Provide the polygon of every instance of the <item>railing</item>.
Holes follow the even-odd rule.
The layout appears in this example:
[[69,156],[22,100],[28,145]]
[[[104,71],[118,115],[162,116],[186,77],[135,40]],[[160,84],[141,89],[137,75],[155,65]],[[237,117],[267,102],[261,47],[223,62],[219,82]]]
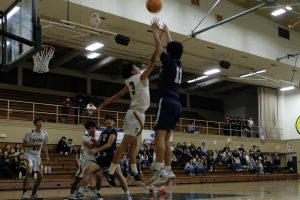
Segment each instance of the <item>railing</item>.
[[[24,120],[33,121],[35,118],[40,117],[49,122],[58,123],[81,124],[89,120],[85,108],[73,107],[69,108],[69,114],[67,115],[62,114],[63,105],[48,104],[4,99],[0,99],[0,119],[5,119]],[[266,139],[280,139],[282,132],[281,128],[268,128],[268,129],[256,126],[251,127],[251,130],[245,130],[242,128],[234,128],[232,124],[227,124],[223,122],[209,121],[193,119],[181,118],[175,127],[175,131],[184,132],[190,132],[198,134],[232,136],[251,137],[258,138],[260,134],[260,130],[268,130],[265,134]],[[99,126],[104,124],[104,119],[106,114],[113,114],[116,118],[116,128],[122,128],[126,112],[103,110],[96,110],[92,118]],[[146,114],[144,129],[152,130],[157,116]]]

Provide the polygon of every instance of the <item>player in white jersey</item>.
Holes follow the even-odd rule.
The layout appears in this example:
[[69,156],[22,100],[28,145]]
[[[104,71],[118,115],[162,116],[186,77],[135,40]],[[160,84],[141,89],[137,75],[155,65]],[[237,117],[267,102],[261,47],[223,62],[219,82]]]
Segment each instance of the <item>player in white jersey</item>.
[[[130,108],[127,112],[125,117],[123,129],[125,133],[125,135],[119,147],[114,155],[114,157],[107,174],[106,175],[107,180],[112,186],[116,185],[114,179],[114,174],[117,166],[125,151],[129,148],[129,155],[131,170],[128,174],[130,177],[134,179],[137,183],[144,184],[139,175],[137,170],[136,161],[136,155],[137,137],[142,131],[145,119],[145,112],[150,105],[149,84],[148,77],[152,70],[154,66],[157,55],[157,45],[152,55],[150,62],[146,68],[142,73],[138,67],[135,64],[131,63],[123,67],[122,74],[125,79],[125,87],[118,93],[108,99],[98,107],[101,109],[107,105],[118,99],[124,95],[128,92],[130,93],[131,101]],[[158,19],[154,18],[151,25],[153,32],[153,37],[159,39],[158,33],[159,29]]]
[[48,136],[46,132],[42,129],[44,122],[41,118],[36,118],[34,121],[35,129],[34,129],[25,135],[23,141],[23,147],[25,147],[25,151],[24,158],[25,158],[27,162],[26,171],[26,175],[23,184],[23,191],[21,199],[23,200],[27,200],[30,198],[27,194],[27,190],[29,182],[29,180],[27,180],[31,177],[32,171],[33,171],[37,173],[37,177],[35,181],[34,187],[32,191],[32,196],[31,194],[30,199],[41,199],[42,197],[37,195],[37,189],[38,189],[43,177],[42,169],[41,156],[41,150],[44,145],[44,151],[46,155],[47,163],[49,163],[49,157],[47,144],[48,142]]
[[[96,161],[96,157],[94,153],[90,153],[90,150],[95,147],[100,135],[100,132],[95,130],[95,132],[88,132],[87,129],[91,126],[96,127],[95,123],[91,121],[90,121],[85,124],[85,128],[86,130],[82,138],[82,145],[79,154],[79,158],[77,164],[78,164],[78,168],[75,174],[75,178],[71,188],[71,194],[75,191],[80,181],[83,177],[85,171],[89,164]],[[97,177],[97,181],[96,186],[91,190],[95,193],[98,197],[98,192],[100,188],[101,175],[100,171],[99,171],[95,173]]]

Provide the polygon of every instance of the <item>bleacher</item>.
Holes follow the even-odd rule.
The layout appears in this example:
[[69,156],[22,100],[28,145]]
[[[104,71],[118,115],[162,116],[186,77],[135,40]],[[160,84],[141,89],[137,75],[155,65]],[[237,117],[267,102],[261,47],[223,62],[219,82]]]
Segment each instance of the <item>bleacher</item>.
[[[261,181],[284,180],[298,180],[298,173],[288,173],[281,169],[276,170],[271,174],[257,174],[252,172],[244,171],[240,171],[236,172],[226,166],[219,164],[217,164],[214,171],[208,172],[202,175],[192,176],[187,175],[182,167],[177,166],[172,168],[176,176],[175,184],[200,183],[208,183],[229,182],[252,181]],[[56,145],[49,145],[49,151],[50,163],[44,166],[51,167],[51,172],[44,173],[44,178],[41,185],[41,188],[70,188],[77,168],[76,164],[75,155],[64,155],[56,153]],[[14,178],[12,179],[0,179],[0,190],[22,189],[23,179]],[[144,169],[142,172],[142,176],[145,181],[149,180],[153,174],[150,169]],[[109,186],[104,177],[102,178],[103,186]],[[130,178],[127,178],[129,186],[135,185]],[[43,163],[46,163],[45,153],[42,153],[42,159]],[[5,143],[0,143],[0,148],[4,147]],[[31,188],[34,181],[32,177],[31,184]],[[12,148],[15,145],[11,144]]]

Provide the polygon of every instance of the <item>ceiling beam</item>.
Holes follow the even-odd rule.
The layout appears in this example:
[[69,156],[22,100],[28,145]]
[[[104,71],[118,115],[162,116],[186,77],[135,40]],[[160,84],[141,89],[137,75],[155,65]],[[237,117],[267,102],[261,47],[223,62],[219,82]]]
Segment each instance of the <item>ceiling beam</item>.
[[84,70],[83,70],[82,74],[86,75],[96,71],[104,67],[113,62],[117,60],[118,59],[112,56],[108,56],[97,63],[91,66]]
[[80,55],[84,52],[83,51],[72,49],[74,50],[72,50],[61,58],[57,60],[52,63],[50,63],[52,64],[48,67],[52,70],[61,66],[67,62]]

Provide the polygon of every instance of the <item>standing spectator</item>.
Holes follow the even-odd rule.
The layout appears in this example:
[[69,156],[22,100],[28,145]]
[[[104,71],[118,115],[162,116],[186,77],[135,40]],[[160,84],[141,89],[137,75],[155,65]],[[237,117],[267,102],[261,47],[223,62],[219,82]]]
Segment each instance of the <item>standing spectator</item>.
[[249,119],[247,119],[247,123],[250,130],[252,136],[252,128],[254,125],[254,121],[253,123],[252,117],[249,117]]
[[84,95],[83,97],[82,93],[81,93],[77,95],[76,98],[76,107],[77,107],[75,111],[75,124],[81,123],[81,118],[82,112],[85,106],[84,99]]
[[190,124],[188,126],[188,133],[195,133],[195,127],[194,122],[190,122]]
[[29,180],[27,180],[31,177],[32,171],[33,171],[37,173],[37,178],[34,185],[30,199],[41,199],[42,197],[36,194],[37,190],[38,189],[43,177],[42,174],[42,170],[41,165],[42,167],[41,158],[41,150],[44,145],[44,151],[46,155],[46,159],[49,164],[49,157],[47,144],[48,140],[48,136],[46,132],[42,129],[44,122],[42,119],[38,118],[37,117],[34,121],[35,129],[25,135],[23,141],[23,145],[26,149],[24,157],[28,162],[28,164],[26,170],[26,175],[23,184],[23,191],[21,199],[29,199],[29,196],[27,195],[27,191],[29,184]]
[[67,153],[67,150],[66,137],[62,136],[62,137],[58,143],[57,147],[58,153],[63,154]]
[[91,121],[92,120],[93,112],[97,109],[92,102],[89,102],[87,105],[86,110],[87,108],[87,121]]
[[67,97],[63,102],[62,105],[62,123],[67,123],[67,119],[70,109],[72,105],[72,103],[70,99],[70,98]]

